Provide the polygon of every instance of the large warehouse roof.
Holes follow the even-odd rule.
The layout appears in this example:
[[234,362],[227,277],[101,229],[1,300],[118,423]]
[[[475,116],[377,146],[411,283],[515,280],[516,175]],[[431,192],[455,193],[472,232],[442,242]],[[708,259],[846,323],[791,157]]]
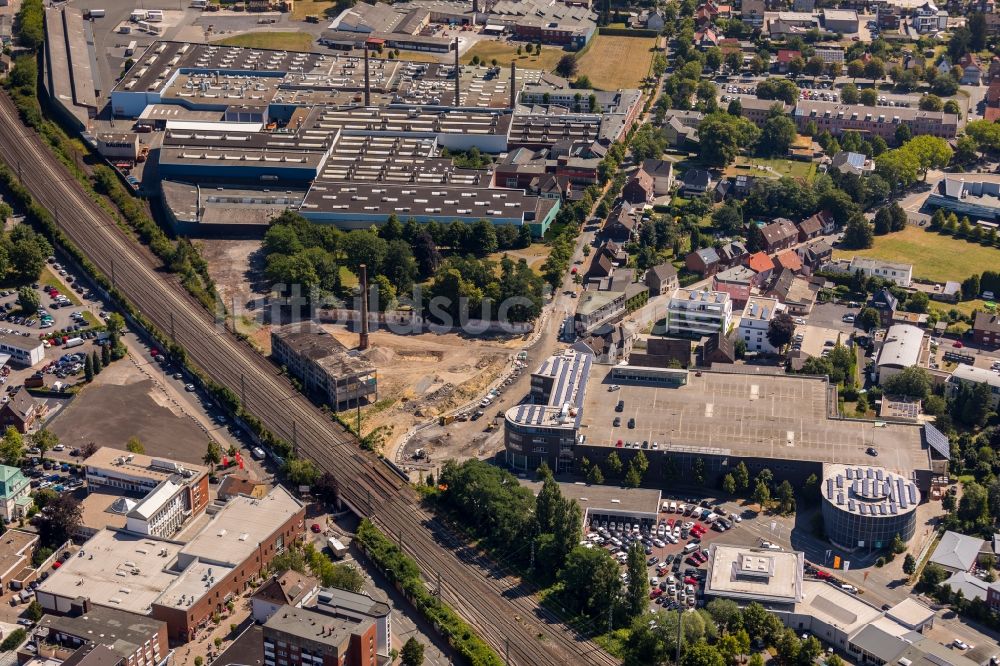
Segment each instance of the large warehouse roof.
[[890,327],[886,334],[885,340],[878,358],[878,367],[893,367],[904,368],[914,366],[918,364],[924,333],[920,328],[906,324],[898,324]]

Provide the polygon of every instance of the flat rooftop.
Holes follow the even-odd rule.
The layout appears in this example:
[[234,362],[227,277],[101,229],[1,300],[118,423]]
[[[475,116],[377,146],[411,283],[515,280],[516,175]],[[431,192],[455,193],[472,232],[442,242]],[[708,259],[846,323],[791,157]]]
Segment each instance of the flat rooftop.
[[802,552],[775,551],[766,549],[718,544],[712,544],[710,548],[710,565],[705,591],[707,595],[714,595],[773,603],[794,603],[803,600],[803,569],[804,557]]
[[146,615],[150,610],[151,604],[176,578],[176,573],[168,570],[181,550],[181,545],[137,535],[103,529],[84,544],[77,556],[72,557],[39,586],[38,593],[48,593],[65,598],[87,597],[95,604]]
[[165,458],[157,458],[143,454],[132,453],[110,447],[101,447],[92,455],[84,460],[84,466],[89,469],[100,470],[106,475],[119,475],[128,477],[149,479],[157,484],[165,480],[180,477],[192,482],[207,473],[207,469],[202,466],[170,460]]
[[[193,183],[164,179],[161,183],[161,189],[165,203],[178,221],[208,225],[232,224],[236,222],[242,226],[258,225],[263,228],[268,226],[273,218],[290,208],[298,208],[305,196],[305,189],[277,188],[243,188],[213,184],[205,187]],[[233,208],[239,206],[238,220],[234,220]]]
[[[795,605],[794,612],[798,615],[809,615],[824,623],[837,628],[849,635],[860,628],[882,618],[883,613],[877,608],[868,604],[855,595],[849,593],[830,583],[813,580],[804,580],[802,584],[803,600]],[[896,624],[890,621],[881,623],[888,625]],[[895,625],[901,629],[907,631],[900,625]]]
[[[658,441],[661,449],[711,454],[864,465],[872,462],[865,450],[873,445],[879,451],[879,464],[890,470],[905,473],[930,467],[930,454],[923,444],[920,426],[830,419],[828,415],[828,383],[820,379],[793,375],[746,375],[705,371],[689,374],[686,386],[672,388],[621,384],[620,390],[609,394],[610,368],[595,365],[591,370],[583,406],[581,433],[589,446],[615,446],[618,439]],[[624,402],[624,412],[618,413],[613,410],[618,399]],[[635,429],[626,428],[628,419],[635,417]],[[621,416],[621,426],[613,427],[614,416]]]
[[[661,491],[652,489],[615,487],[611,485],[592,485],[574,482],[559,482],[560,489],[564,497],[577,501],[584,512],[602,510],[630,511],[640,513],[658,513],[660,506]],[[520,484],[528,488],[537,496],[542,487],[542,482],[520,479]]]
[[259,545],[274,533],[290,518],[303,509],[303,504],[296,499],[282,486],[278,485],[273,488],[268,495],[260,499],[244,496],[233,497],[215,516],[205,529],[191,539],[180,551],[180,564],[184,568],[190,560],[196,558],[207,564],[218,565],[239,566],[257,549]]
[[270,629],[301,638],[314,643],[321,643],[334,648],[339,648],[347,643],[351,634],[364,632],[372,624],[371,620],[356,622],[345,618],[335,617],[305,609],[285,606],[273,614],[264,625],[265,630]]
[[76,617],[45,615],[39,623],[39,627],[87,639],[99,636],[100,641],[121,657],[127,658],[131,656],[156,634],[166,624],[162,621],[107,607],[93,607],[85,614]]
[[25,549],[30,545],[38,541],[38,535],[15,529],[8,529],[0,538],[0,574],[5,574],[14,568],[22,564]]

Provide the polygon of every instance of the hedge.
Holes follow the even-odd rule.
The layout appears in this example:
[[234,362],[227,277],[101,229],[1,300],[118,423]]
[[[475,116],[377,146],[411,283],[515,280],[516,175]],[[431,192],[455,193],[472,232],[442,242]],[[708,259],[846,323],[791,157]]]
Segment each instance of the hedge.
[[368,520],[363,519],[356,533],[356,540],[370,559],[382,570],[389,580],[397,585],[411,602],[442,634],[453,648],[474,666],[502,666],[504,662],[497,653],[492,650],[457,613],[429,592],[422,581],[419,568],[414,560],[405,555],[397,545],[392,542]]

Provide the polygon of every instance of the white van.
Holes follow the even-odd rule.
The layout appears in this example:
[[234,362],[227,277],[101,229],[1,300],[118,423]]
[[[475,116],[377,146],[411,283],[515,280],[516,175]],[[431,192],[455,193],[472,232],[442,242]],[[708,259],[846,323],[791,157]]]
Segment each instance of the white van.
[[677,509],[677,503],[673,501],[671,501],[669,507],[669,512],[672,513],[676,513]]
[[719,518],[720,517],[716,514],[714,513],[710,513],[704,518],[704,522],[711,524]]
[[682,553],[688,554],[694,551],[698,548],[698,544],[693,543],[689,543],[684,546]]

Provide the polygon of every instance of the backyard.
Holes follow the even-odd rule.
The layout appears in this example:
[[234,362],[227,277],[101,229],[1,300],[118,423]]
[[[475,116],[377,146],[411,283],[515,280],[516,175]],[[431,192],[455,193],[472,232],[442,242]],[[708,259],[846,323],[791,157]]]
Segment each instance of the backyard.
[[903,231],[876,237],[872,248],[860,251],[848,250],[835,250],[834,258],[849,258],[854,255],[880,259],[892,262],[913,264],[913,277],[937,282],[960,281],[989,267],[1000,266],[1000,249],[989,247],[924,230],[909,224]]

